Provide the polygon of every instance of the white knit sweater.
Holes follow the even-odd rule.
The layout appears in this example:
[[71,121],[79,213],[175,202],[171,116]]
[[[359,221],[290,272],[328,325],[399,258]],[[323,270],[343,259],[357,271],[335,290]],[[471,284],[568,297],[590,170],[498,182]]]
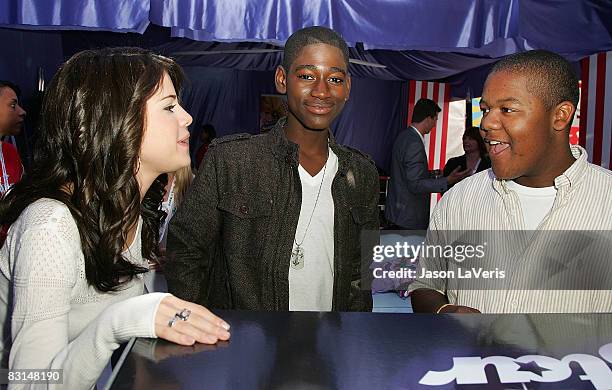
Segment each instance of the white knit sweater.
[[[168,294],[156,293],[143,295],[143,277],[137,277],[117,293],[101,293],[87,283],[79,233],[76,224],[67,207],[60,202],[48,199],[41,199],[28,206],[9,230],[7,239],[0,251],[0,323],[3,329],[1,349],[5,355],[10,349],[9,367],[13,369],[63,368],[63,389],[87,389],[93,387],[113,352],[122,343],[133,337],[155,337],[154,318],[159,303]],[[134,240],[124,255],[130,261],[147,266],[141,255],[141,220]]]

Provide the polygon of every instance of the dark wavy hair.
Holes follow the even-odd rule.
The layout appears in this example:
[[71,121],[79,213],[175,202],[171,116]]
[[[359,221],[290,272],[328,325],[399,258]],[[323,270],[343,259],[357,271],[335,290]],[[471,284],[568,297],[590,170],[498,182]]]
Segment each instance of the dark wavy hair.
[[145,128],[146,102],[161,86],[164,74],[168,74],[178,92],[184,79],[181,67],[172,60],[140,48],[106,48],[79,52],[63,64],[51,82],[44,98],[39,131],[31,171],[7,193],[0,203],[0,223],[4,226],[12,224],[27,206],[41,198],[50,198],[62,202],[69,208],[78,228],[85,261],[86,279],[101,292],[115,291],[138,274],[146,272],[146,268],[132,263],[122,256],[127,240],[127,232],[136,225],[142,215],[142,256],[154,260],[158,255],[159,227],[165,215],[159,208],[163,197],[166,175],[162,175],[150,186],[141,203],[139,187],[135,174],[139,168],[139,155]]

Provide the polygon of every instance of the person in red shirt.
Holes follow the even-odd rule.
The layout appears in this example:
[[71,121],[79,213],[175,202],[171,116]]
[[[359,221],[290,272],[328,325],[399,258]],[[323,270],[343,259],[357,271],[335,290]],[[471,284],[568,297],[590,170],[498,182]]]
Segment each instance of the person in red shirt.
[[[0,137],[18,135],[22,130],[26,114],[26,111],[19,105],[18,96],[20,92],[19,88],[11,82],[0,80]],[[0,177],[0,195],[2,195],[14,184],[21,179],[23,172],[23,167],[19,155],[15,146],[7,142],[0,142],[0,166],[1,170]]]

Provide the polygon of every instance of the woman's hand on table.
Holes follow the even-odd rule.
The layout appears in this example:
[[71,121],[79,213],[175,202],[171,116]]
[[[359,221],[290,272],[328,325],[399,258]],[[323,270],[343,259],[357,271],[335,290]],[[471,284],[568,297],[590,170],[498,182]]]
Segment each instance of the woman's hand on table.
[[230,338],[229,327],[231,326],[202,306],[169,295],[162,300],[155,315],[155,330],[157,337],[163,339],[182,345],[192,345],[196,342],[206,344],[214,344],[220,341],[225,341]]

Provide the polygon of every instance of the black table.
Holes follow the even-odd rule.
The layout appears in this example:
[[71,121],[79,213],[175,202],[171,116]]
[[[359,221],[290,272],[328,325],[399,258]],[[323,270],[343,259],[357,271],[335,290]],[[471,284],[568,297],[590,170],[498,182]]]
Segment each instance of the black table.
[[115,368],[112,389],[397,389],[591,389],[595,388],[612,389],[612,314],[494,315],[434,315],[371,313],[290,313],[218,311],[219,315],[231,324],[232,340],[213,346],[182,347],[161,340],[139,339],[130,344],[120,365]]

